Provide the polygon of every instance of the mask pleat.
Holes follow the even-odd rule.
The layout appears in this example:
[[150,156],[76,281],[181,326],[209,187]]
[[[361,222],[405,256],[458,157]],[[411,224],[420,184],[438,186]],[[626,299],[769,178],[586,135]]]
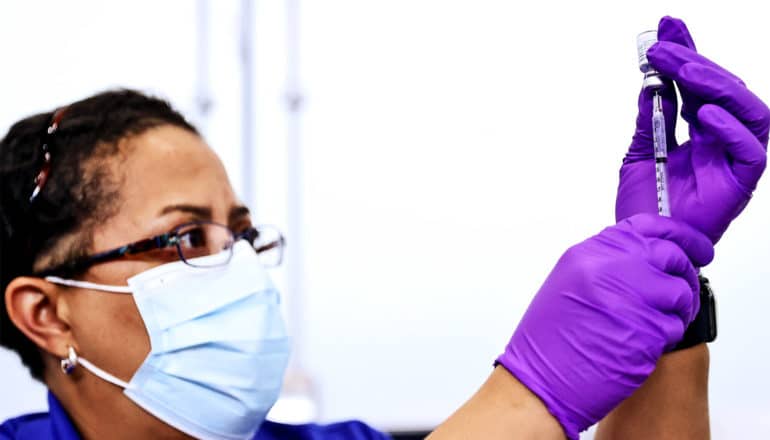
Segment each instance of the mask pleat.
[[262,339],[271,339],[285,337],[286,331],[279,307],[274,299],[278,294],[273,291],[267,291],[243,298],[218,310],[178,324],[161,332],[153,342],[152,352],[157,353],[168,352],[211,342],[245,341],[253,341],[257,343]]
[[[167,359],[155,366],[165,374],[181,380],[208,384],[218,389],[226,389],[235,393],[240,390],[250,392],[256,389],[271,389],[280,387],[283,378],[273,375],[274,368],[282,366],[287,357],[277,347],[284,347],[288,344],[288,340],[279,340],[265,345],[272,345],[267,352],[249,355],[242,353],[223,351],[217,344],[213,344],[197,347],[193,349],[178,352],[172,359]],[[238,374],[244,371],[250,371],[251,375]],[[153,360],[148,358],[148,363],[153,364]],[[216,368],[212,368],[212,364],[216,364]]]

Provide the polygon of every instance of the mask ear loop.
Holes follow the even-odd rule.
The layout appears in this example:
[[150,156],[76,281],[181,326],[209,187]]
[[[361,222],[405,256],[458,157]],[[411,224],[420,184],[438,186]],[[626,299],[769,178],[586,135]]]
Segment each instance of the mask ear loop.
[[71,280],[53,276],[48,276],[43,279],[49,282],[60,285],[103,291],[114,293],[132,293],[131,286],[117,286],[105,285],[83,281]]
[[61,367],[63,374],[70,375],[77,365],[81,365],[96,376],[119,387],[126,389],[130,388],[130,384],[97,367],[85,359],[78,356],[74,348],[70,346],[68,349],[68,358],[61,360]]

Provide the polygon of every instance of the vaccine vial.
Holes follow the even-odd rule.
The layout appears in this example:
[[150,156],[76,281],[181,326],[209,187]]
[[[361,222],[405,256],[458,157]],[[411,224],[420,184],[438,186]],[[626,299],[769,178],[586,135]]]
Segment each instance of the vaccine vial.
[[644,73],[643,88],[658,89],[664,87],[659,73],[649,64],[646,53],[649,48],[658,41],[656,29],[640,33],[637,37],[637,44],[639,67],[642,73]]

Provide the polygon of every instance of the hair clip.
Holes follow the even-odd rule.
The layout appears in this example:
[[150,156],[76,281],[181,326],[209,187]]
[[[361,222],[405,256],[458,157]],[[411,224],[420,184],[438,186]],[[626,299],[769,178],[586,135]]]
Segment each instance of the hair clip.
[[45,136],[45,140],[41,148],[44,161],[39,172],[34,179],[35,187],[29,199],[30,202],[33,202],[39,194],[45,185],[50,174],[51,166],[51,156],[49,147],[52,137],[57,131],[63,117],[68,107],[64,107],[54,112],[51,122],[48,128]]

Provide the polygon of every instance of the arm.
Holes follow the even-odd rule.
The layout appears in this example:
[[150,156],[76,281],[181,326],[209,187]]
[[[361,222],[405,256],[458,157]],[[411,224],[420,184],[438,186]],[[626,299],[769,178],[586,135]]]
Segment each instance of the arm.
[[[689,125],[690,139],[680,146],[672,139],[677,116],[678,101],[673,83],[667,80],[664,88],[658,91],[665,101],[666,126],[672,135],[669,139],[669,180],[677,183],[670,188],[672,217],[687,223],[709,236],[715,244],[747,204],[765,168],[767,159],[766,150],[770,125],[770,109],[733,74],[698,53],[688,29],[681,20],[665,16],[658,25],[658,43],[647,53],[649,62],[662,75],[677,84],[682,100],[682,117]],[[708,370],[708,349],[702,346],[666,355],[660,360],[656,370],[645,384],[611,413],[601,425],[596,439],[619,438],[709,438],[707,390]],[[616,208],[617,221],[641,212],[656,212],[656,177],[651,115],[652,95],[651,90],[642,90],[639,99],[639,111],[636,130],[621,169]]]
[[[681,222],[651,214],[642,214],[625,220],[570,248],[560,259],[532,301],[503,353],[497,359],[499,366],[477,393],[433,434],[431,440],[454,439],[567,438],[577,440],[580,432],[602,419],[621,402],[633,394],[653,371],[665,347],[673,347],[682,337],[684,324],[694,317],[698,278],[692,260],[706,266],[714,256],[709,238]],[[634,284],[624,281],[633,276]]]
[[[685,221],[710,237],[714,244],[719,240],[733,219],[740,214],[748,202],[766,165],[766,151],[770,121],[770,109],[733,74],[696,52],[695,44],[686,26],[681,20],[665,16],[658,25],[659,42],[647,54],[652,66],[665,77],[677,84],[682,100],[682,116],[689,125],[690,139],[680,146],[674,141],[669,142],[669,180],[677,183],[669,189],[674,202],[670,209],[676,219]],[[639,390],[610,413],[600,425],[596,440],[615,438],[667,438],[700,439],[709,437],[707,389],[709,360],[707,347],[701,345],[691,349],[666,355],[658,362],[656,370]],[[656,212],[655,198],[656,178],[651,114],[652,94],[650,90],[642,90],[639,99],[639,113],[636,130],[621,170],[616,209],[616,220],[642,212]],[[658,91],[665,100],[666,127],[673,136],[678,102],[673,84],[667,80],[664,88]]]
[[691,348],[664,355],[659,361],[655,371],[642,386],[630,397],[613,410],[601,423],[597,432],[596,440],[605,440],[619,438],[631,440],[638,439],[710,439],[708,405],[708,385],[709,351],[704,343]]
[[543,440],[556,439],[563,440],[565,436],[560,424],[548,411],[540,399],[531,392],[506,370],[499,365],[475,395],[444,422],[429,436],[428,440],[470,439],[481,438],[488,440],[505,439],[532,439]]

